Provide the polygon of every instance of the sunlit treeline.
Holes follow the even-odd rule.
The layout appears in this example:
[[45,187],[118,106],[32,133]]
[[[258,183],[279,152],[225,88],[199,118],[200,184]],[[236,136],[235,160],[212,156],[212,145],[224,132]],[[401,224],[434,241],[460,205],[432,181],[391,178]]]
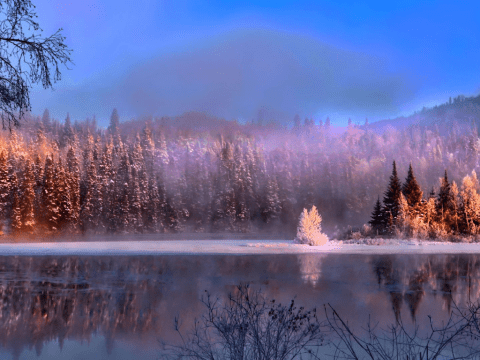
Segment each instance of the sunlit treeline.
[[446,170],[441,180],[437,195],[433,189],[425,196],[415,177],[412,165],[410,165],[404,184],[399,180],[395,162],[393,162],[393,168],[389,183],[383,199],[383,206],[378,198],[370,221],[371,229],[366,230],[372,235],[386,235],[402,237],[445,239],[449,237],[460,236],[474,236],[480,234],[480,194],[478,193],[479,185],[475,169],[471,174],[464,176],[460,188],[454,180],[451,184]]
[[94,119],[71,122],[69,117],[63,122],[52,120],[46,110],[42,118],[31,117],[20,129],[3,133],[0,142],[0,214],[4,232],[19,233],[88,232],[92,233],[203,232],[240,232],[275,231],[294,236],[299,214],[303,209],[316,205],[323,218],[323,228],[329,235],[340,236],[347,226],[359,227],[368,221],[373,206],[388,180],[392,161],[396,159],[399,169],[406,169],[412,162],[420,186],[439,192],[438,175],[447,169],[452,179],[458,182],[478,166],[480,147],[475,125],[469,122],[450,127],[446,136],[434,127],[414,126],[401,131],[391,129],[381,133],[352,125],[344,129],[336,129],[327,121],[316,123],[311,119],[302,124],[297,120],[292,130],[273,124],[264,126],[252,124],[241,125],[234,122],[209,118],[202,114],[190,113],[178,118],[151,118],[121,122],[117,112],[113,111],[108,129],[98,128]]

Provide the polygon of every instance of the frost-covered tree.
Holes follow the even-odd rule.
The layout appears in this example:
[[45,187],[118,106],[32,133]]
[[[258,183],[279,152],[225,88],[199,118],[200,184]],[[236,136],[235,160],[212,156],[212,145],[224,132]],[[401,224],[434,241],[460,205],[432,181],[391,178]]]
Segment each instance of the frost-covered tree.
[[64,166],[60,157],[55,167],[55,185],[54,192],[56,200],[58,204],[58,229],[67,228],[72,224],[73,216],[72,191],[71,186],[70,187],[71,182],[68,176],[69,175]]
[[447,170],[445,170],[444,177],[440,179],[440,187],[436,203],[436,209],[438,218],[438,222],[444,224],[446,231],[450,232],[454,223],[454,218],[457,214],[454,214],[456,206],[455,205],[455,199],[453,194],[451,190],[451,185],[448,179]]
[[12,234],[19,234],[22,229],[22,222],[21,203],[18,185],[18,179],[16,173],[13,173],[11,177],[10,176],[11,188],[12,207],[11,214],[11,219],[10,223]]
[[4,230],[3,229],[4,221],[7,220],[9,214],[10,201],[9,201],[11,189],[11,181],[10,183],[9,178],[7,158],[4,150],[0,154],[0,231]]
[[396,228],[396,235],[401,237],[410,235],[410,210],[409,205],[405,196],[400,192],[399,204],[399,208],[397,217]]
[[67,154],[67,158],[66,163],[67,166],[66,171],[66,177],[68,185],[70,192],[71,203],[72,209],[71,207],[70,225],[73,230],[75,230],[79,224],[80,208],[80,172],[79,163],[77,158],[73,147],[69,147]]
[[33,163],[27,159],[23,173],[23,177],[19,189],[19,194],[21,201],[19,205],[20,209],[21,219],[21,227],[22,231],[31,232],[34,230],[35,222],[35,187],[34,168]]
[[42,220],[49,230],[58,230],[59,207],[56,195],[56,176],[54,163],[53,159],[53,155],[46,157],[45,162],[44,178],[43,183],[44,184],[41,197],[42,201],[43,215]]
[[464,177],[462,184],[461,197],[463,205],[464,217],[464,221],[466,225],[466,234],[477,234],[479,229],[480,221],[480,196],[477,191],[478,185],[478,180],[474,169],[471,174]]
[[318,212],[316,207],[312,206],[311,210],[309,212],[305,207],[300,216],[297,232],[296,239],[295,237],[296,242],[303,244],[308,244],[312,246],[324,245],[328,242],[328,238],[321,230],[321,225],[322,217]]

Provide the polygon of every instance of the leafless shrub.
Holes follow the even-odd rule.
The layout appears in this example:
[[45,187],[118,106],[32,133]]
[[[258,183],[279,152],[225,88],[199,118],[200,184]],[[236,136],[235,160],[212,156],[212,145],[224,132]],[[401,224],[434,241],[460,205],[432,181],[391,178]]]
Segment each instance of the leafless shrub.
[[254,291],[247,285],[239,285],[234,294],[230,294],[227,301],[223,302],[219,299],[214,299],[208,293],[201,300],[206,308],[206,313],[199,319],[195,320],[193,330],[186,337],[180,332],[178,317],[175,321],[175,329],[181,338],[181,344],[177,346],[164,346],[165,357],[175,359],[231,359],[240,360],[247,359],[252,360],[301,359],[304,354],[311,358],[317,358],[318,348],[324,343],[324,328],[317,318],[316,310],[307,311],[302,307],[297,308],[293,299],[289,305],[276,304],[275,300],[267,300],[260,291]]
[[480,313],[480,305],[470,305],[466,311],[462,311],[456,305],[446,324],[439,327],[435,326],[429,315],[429,328],[426,336],[420,336],[418,324],[413,331],[407,331],[401,320],[387,329],[378,330],[368,322],[364,337],[357,335],[334,309],[329,303],[325,308],[325,312],[328,324],[332,330],[332,335],[329,342],[334,349],[334,354],[330,355],[335,359],[367,359],[376,360],[409,359],[429,360],[440,359],[472,359],[480,353],[480,331],[478,317]]

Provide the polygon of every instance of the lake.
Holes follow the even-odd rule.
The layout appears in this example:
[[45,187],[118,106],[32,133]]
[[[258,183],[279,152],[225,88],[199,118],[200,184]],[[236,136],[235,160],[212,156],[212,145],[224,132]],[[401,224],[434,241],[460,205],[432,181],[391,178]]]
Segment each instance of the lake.
[[225,296],[241,282],[250,282],[254,288],[262,289],[268,298],[287,303],[295,296],[298,304],[323,311],[323,304],[329,303],[357,330],[370,319],[384,327],[400,317],[407,326],[426,325],[429,314],[437,321],[446,320],[453,305],[476,300],[480,295],[480,255],[462,254],[369,255],[365,254],[288,254],[282,255],[176,255],[140,256],[0,256],[0,359],[136,359],[157,359],[160,355],[160,339],[173,343],[179,339],[173,330],[174,315],[180,315],[183,331],[187,332],[194,318],[202,314],[204,308],[199,299],[206,291],[221,297]]

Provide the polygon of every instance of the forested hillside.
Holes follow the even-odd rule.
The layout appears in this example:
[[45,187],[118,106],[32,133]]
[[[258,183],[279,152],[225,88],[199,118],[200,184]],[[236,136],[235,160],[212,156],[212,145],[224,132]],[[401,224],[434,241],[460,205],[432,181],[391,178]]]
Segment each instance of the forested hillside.
[[243,232],[274,232],[293,238],[301,210],[316,205],[323,218],[323,229],[331,236],[339,236],[349,227],[359,227],[370,220],[371,212],[378,197],[382,198],[390,177],[392,160],[396,161],[400,178],[405,178],[410,162],[415,170],[416,179],[426,194],[439,191],[439,179],[447,169],[450,179],[460,184],[464,176],[477,169],[480,149],[477,129],[479,118],[469,118],[443,132],[434,124],[405,126],[400,130],[389,128],[384,131],[351,125],[344,129],[333,128],[326,120],[306,120],[302,125],[298,120],[292,128],[284,128],[274,123],[263,125],[249,123],[245,125],[210,117],[197,113],[188,113],[176,118],[148,118],[139,120],[121,121],[117,111],[113,111],[108,129],[100,129],[93,118],[72,122],[69,117],[63,121],[51,120],[47,109],[42,117],[30,116],[19,129],[0,134],[0,213],[3,232],[12,234],[33,233],[55,234],[62,233]]

